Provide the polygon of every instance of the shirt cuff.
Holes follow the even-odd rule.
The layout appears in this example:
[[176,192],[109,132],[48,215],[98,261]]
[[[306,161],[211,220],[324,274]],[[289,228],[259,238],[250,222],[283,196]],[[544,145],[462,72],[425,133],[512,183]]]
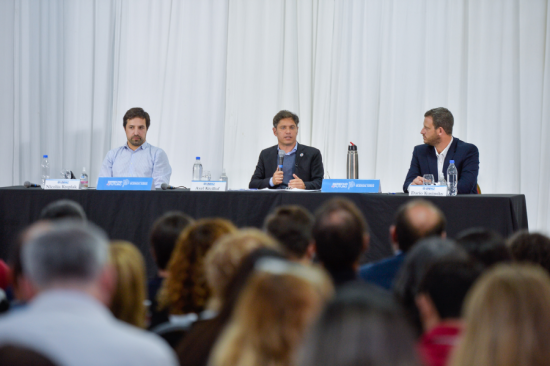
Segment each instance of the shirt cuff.
[[273,181],[271,176],[269,183],[269,184],[272,188],[274,186]]

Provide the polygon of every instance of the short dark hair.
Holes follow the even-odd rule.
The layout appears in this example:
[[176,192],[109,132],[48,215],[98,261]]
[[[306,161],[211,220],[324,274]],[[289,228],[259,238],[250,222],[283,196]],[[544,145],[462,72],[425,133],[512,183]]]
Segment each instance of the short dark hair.
[[315,215],[315,222],[313,228],[313,235],[316,245],[316,250],[318,258],[327,269],[332,270],[339,270],[351,268],[359,258],[363,251],[364,235],[369,233],[368,225],[362,214],[354,203],[347,199],[341,198],[333,198],[323,204],[317,211]]
[[[396,213],[394,221],[395,229],[400,250],[406,252],[420,239],[432,236],[441,236],[446,227],[446,220],[444,215],[439,208],[429,201],[422,199],[414,199],[401,206]],[[409,211],[416,206],[422,206],[432,210],[437,215],[437,220],[431,228],[427,229],[426,228],[420,229],[414,226],[414,225],[411,221]]]
[[47,205],[40,213],[39,220],[49,220],[70,219],[86,221],[86,215],[81,205],[74,201],[67,199],[62,199],[53,202]]
[[481,274],[482,270],[480,266],[469,260],[449,259],[444,259],[436,262],[428,269],[419,285],[418,294],[424,294],[428,295],[436,308],[439,316],[442,319],[461,318],[461,313],[462,305],[469,290],[474,283]]
[[427,111],[424,115],[424,117],[432,117],[433,121],[434,128],[442,127],[445,132],[449,135],[452,135],[452,133],[454,122],[454,118],[451,112],[447,108],[441,107],[437,107],[439,108],[434,108]]
[[128,120],[135,118],[140,118],[145,120],[146,122],[146,128],[149,129],[150,123],[150,119],[149,114],[142,109],[143,108],[136,107],[132,108],[127,111],[123,118],[123,127],[125,128],[127,124]]
[[522,262],[528,262],[540,265],[550,273],[550,238],[540,233],[531,233],[527,230],[523,230],[518,232],[508,239],[507,245],[510,250],[514,260]]
[[170,211],[158,218],[153,224],[150,235],[150,242],[151,248],[154,253],[153,257],[154,257],[158,268],[162,270],[166,269],[168,263],[178,238],[182,231],[194,221],[191,217],[179,211]]
[[281,110],[274,116],[273,121],[273,127],[276,128],[282,119],[291,118],[295,123],[297,127],[299,123],[299,117],[295,114],[289,111],[285,110]]
[[300,258],[304,257],[305,254],[312,238],[312,230],[314,218],[312,214],[303,207],[296,205],[279,206],[273,213],[266,218],[264,225],[264,230],[278,240],[291,255]]
[[483,228],[472,228],[462,231],[456,238],[457,244],[463,247],[473,259],[478,261],[486,267],[490,267],[497,263],[506,262],[512,262],[512,257],[511,252],[505,243],[505,239],[495,231]]

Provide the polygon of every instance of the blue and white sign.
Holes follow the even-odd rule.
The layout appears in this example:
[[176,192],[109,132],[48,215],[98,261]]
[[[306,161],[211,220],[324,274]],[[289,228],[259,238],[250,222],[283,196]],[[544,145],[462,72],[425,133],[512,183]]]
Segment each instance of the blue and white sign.
[[98,180],[97,190],[138,190],[143,191],[148,190],[152,190],[153,178],[139,177],[100,177]]
[[57,190],[61,189],[66,190],[76,190],[80,189],[80,180],[78,179],[47,179],[45,182],[43,189],[48,190],[50,189]]
[[370,180],[348,179],[324,179],[322,185],[321,192],[346,193],[381,193],[380,180]]
[[410,185],[408,189],[409,193],[409,196],[447,196],[447,185]]
[[191,191],[226,191],[227,189],[227,182],[223,181],[192,181],[191,186]]

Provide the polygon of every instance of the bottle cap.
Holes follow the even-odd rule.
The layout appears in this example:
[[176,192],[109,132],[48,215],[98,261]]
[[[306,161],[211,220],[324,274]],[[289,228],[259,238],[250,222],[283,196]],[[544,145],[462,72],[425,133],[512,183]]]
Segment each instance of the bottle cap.
[[196,160],[200,160],[200,157],[196,157]]
[[48,158],[48,155],[43,155],[43,158]]
[[454,160],[450,160],[450,164],[454,164]]
[[352,145],[348,146],[348,151],[357,151],[357,146],[355,145]]

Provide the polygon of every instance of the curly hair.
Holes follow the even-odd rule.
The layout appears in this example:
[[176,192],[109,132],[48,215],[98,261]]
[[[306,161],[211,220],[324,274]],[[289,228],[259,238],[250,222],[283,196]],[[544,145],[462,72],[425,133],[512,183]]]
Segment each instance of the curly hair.
[[204,266],[205,256],[216,240],[226,234],[234,233],[237,229],[230,221],[223,219],[202,219],[189,226],[181,233],[173,252],[167,268],[168,275],[163,284],[158,296],[159,310],[167,309],[170,314],[176,315],[192,313],[199,313],[204,310],[211,292],[207,284]]

